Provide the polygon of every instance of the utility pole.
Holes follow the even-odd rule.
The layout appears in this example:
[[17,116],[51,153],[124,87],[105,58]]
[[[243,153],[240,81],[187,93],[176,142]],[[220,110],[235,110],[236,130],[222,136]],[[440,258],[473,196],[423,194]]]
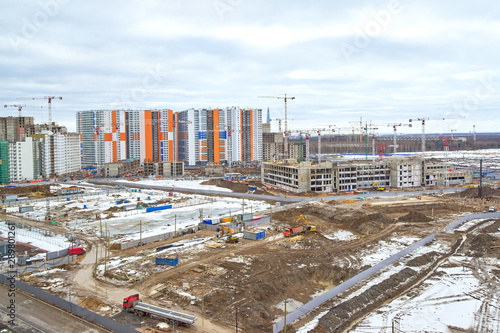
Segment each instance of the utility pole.
[[236,333],[238,333],[238,307],[236,307]]
[[174,237],[178,236],[177,235],[176,230],[176,213],[174,216]]
[[286,333],[287,329],[286,318],[287,313],[286,310],[287,299],[285,296],[284,305],[284,333]]
[[140,239],[139,246],[142,246],[142,220],[140,220]]
[[482,198],[482,180],[483,176],[482,167],[482,159],[480,159],[480,173],[479,177],[480,181],[478,191],[478,197],[481,198]]

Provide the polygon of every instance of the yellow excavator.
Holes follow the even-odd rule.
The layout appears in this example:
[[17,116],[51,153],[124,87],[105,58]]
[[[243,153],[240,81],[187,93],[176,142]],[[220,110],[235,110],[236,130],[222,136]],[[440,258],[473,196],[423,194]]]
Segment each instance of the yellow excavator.
[[316,226],[314,226],[310,225],[309,221],[307,220],[303,214],[302,213],[296,221],[297,222],[298,222],[302,219],[306,223],[306,227],[305,231],[307,232],[312,231],[316,231]]
[[239,237],[233,235],[230,229],[223,225],[221,225],[222,229],[222,237],[224,234],[224,229],[227,230],[227,231],[229,234],[226,239],[226,243],[238,243],[239,239]]
[[372,182],[373,188],[377,191],[384,191],[387,190],[383,187],[380,187],[376,182]]

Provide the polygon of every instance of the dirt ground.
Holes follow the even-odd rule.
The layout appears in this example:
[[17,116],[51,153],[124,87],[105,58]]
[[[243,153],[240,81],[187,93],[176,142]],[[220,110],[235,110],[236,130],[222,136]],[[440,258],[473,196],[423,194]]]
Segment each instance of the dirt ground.
[[[443,217],[456,212],[457,206],[453,203],[437,203],[424,208],[419,205],[392,206],[390,210],[385,210],[381,207],[362,207],[361,203],[340,204],[332,202],[321,202],[273,214],[270,229],[266,231],[266,239],[257,241],[243,240],[237,244],[227,244],[227,248],[213,249],[195,254],[175,268],[157,273],[134,284],[134,288],[149,296],[154,302],[178,307],[190,313],[197,313],[210,320],[231,327],[235,327],[236,313],[238,311],[238,325],[243,332],[255,332],[270,331],[274,317],[283,315],[283,310],[275,306],[287,297],[303,303],[310,300],[313,293],[333,287],[364,269],[359,253],[381,240],[386,240],[402,235],[423,236],[434,229],[439,230],[445,224],[445,220],[436,221],[437,216]],[[294,242],[282,237],[283,225],[299,226],[304,224],[295,220],[303,213],[310,223],[316,226],[318,231],[304,234],[302,238]],[[323,236],[339,230],[347,230],[358,236],[356,240],[346,242],[334,241]],[[405,280],[404,276],[413,274],[410,267],[394,280]],[[185,294],[197,297],[195,302]],[[211,231],[204,231],[205,236]],[[418,265],[418,260],[412,264]],[[399,217],[404,217],[400,222]]]
[[[199,318],[197,324],[190,328],[181,328],[179,332],[228,332],[234,330],[237,316],[239,329],[243,332],[270,332],[274,319],[285,314],[278,304],[286,298],[305,303],[311,300],[313,294],[333,287],[367,268],[360,254],[371,249],[380,241],[388,241],[403,236],[421,237],[441,230],[457,212],[471,211],[475,208],[462,201],[440,197],[427,196],[420,199],[385,199],[384,205],[376,205],[377,199],[314,202],[301,207],[273,213],[264,239],[256,241],[242,239],[236,244],[226,244],[220,248],[205,248],[180,255],[180,264],[170,269],[153,269],[139,281],[109,281],[101,285],[107,285],[114,295],[121,295],[133,290],[139,292],[144,300],[151,303],[194,315]],[[416,274],[416,268],[423,266],[429,271],[442,254],[432,252],[415,259],[403,270],[393,276],[392,281],[371,287],[370,307],[366,307],[366,311],[374,309],[382,303],[406,290],[422,273]],[[357,312],[367,301],[366,294],[361,294],[351,303],[339,308],[320,323],[317,332],[327,331],[324,327],[348,327],[356,317],[349,314],[356,313],[360,318],[365,312]],[[485,232],[470,238],[464,249],[479,257],[495,248],[498,238],[488,236],[488,228],[499,228],[495,223],[485,228]],[[153,250],[158,246],[181,240],[203,237],[215,237],[216,231],[203,230],[194,234],[123,251],[113,251],[114,255],[133,256]],[[302,213],[310,224],[316,226],[317,231],[307,233],[292,239],[283,237],[283,226],[304,226],[304,221],[296,221]],[[111,301],[102,295],[96,294],[96,303],[86,300],[91,295],[90,291],[75,286],[74,291],[80,294],[82,304],[97,308],[116,305],[116,298]],[[115,315],[117,320],[129,324],[142,326],[142,331],[156,332],[155,321],[137,322],[138,318],[131,314],[109,312],[104,315]],[[348,241],[335,240],[328,236],[339,231],[351,232],[354,238]],[[451,249],[456,243],[459,235],[448,235],[440,237]],[[135,269],[144,264],[144,260],[135,266],[131,264],[129,268]],[[230,182],[234,186],[242,185],[248,190],[247,185]],[[287,330],[292,333],[300,324]]]

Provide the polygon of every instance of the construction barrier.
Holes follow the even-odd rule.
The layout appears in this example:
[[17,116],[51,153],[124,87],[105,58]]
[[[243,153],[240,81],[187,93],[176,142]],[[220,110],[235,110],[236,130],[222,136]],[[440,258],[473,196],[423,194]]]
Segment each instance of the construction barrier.
[[[292,312],[286,316],[288,322],[290,323],[316,308],[320,305],[341,293],[354,285],[384,268],[406,255],[431,241],[435,239],[435,234],[433,234],[411,245],[398,253],[362,272],[341,284],[314,299]],[[500,212],[491,212],[485,213],[472,214],[462,217],[445,227],[444,229],[447,233],[452,230],[464,222],[475,219],[500,218]],[[284,320],[281,320],[273,325],[273,333],[279,333],[284,327]]]
[[[137,333],[137,331],[132,328],[117,322],[111,319],[104,317],[78,305],[46,292],[33,286],[20,281],[16,279],[15,284],[16,288],[24,291],[40,299],[56,306],[66,311],[74,314],[87,320],[95,323],[115,332],[132,333]],[[10,283],[9,276],[0,274],[0,282],[9,285]]]
[[[17,274],[21,274],[30,273],[38,271],[43,271],[49,269],[54,266],[75,262],[77,258],[76,254],[71,256],[66,256],[61,258],[46,260],[35,261],[28,265],[20,266],[16,267]],[[9,270],[10,270],[7,264],[0,266],[0,273],[4,273]]]
[[[427,237],[413,244],[396,254],[386,259],[366,270],[356,275],[343,283],[319,296],[310,301],[297,309],[286,315],[287,322],[290,323],[316,308],[325,302],[337,296],[341,293],[349,288],[374,274],[408,254],[435,239],[435,234],[432,234]],[[279,333],[284,327],[284,321],[283,319],[273,324],[273,333]]]
[[[145,238],[121,242],[122,243],[116,243],[112,246],[119,248],[117,249],[122,250],[129,248],[138,246],[142,244],[143,245],[153,242],[161,241],[175,236],[175,232],[170,232],[162,234],[161,234],[148,237],[143,237]],[[193,227],[185,229],[178,229],[176,234],[183,233],[181,234],[188,233],[190,229],[196,228],[194,225]]]
[[483,213],[471,214],[463,217],[446,226],[444,230],[448,232],[452,230],[461,224],[467,221],[475,219],[499,218],[500,218],[500,212],[489,212],[487,213]]

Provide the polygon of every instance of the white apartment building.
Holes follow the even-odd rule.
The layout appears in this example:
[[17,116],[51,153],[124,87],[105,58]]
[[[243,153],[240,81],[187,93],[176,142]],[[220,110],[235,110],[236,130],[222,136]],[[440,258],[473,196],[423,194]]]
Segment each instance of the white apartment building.
[[80,147],[80,136],[75,133],[57,133],[53,135],[53,151],[54,161],[52,174],[60,175],[74,172],[78,172],[81,168]]
[[27,137],[24,142],[17,142],[9,144],[9,152],[10,182],[16,182],[24,180],[31,180],[35,179],[39,175],[35,175],[34,158],[34,153],[37,149],[33,146],[37,144],[37,143],[33,141],[33,138]]

